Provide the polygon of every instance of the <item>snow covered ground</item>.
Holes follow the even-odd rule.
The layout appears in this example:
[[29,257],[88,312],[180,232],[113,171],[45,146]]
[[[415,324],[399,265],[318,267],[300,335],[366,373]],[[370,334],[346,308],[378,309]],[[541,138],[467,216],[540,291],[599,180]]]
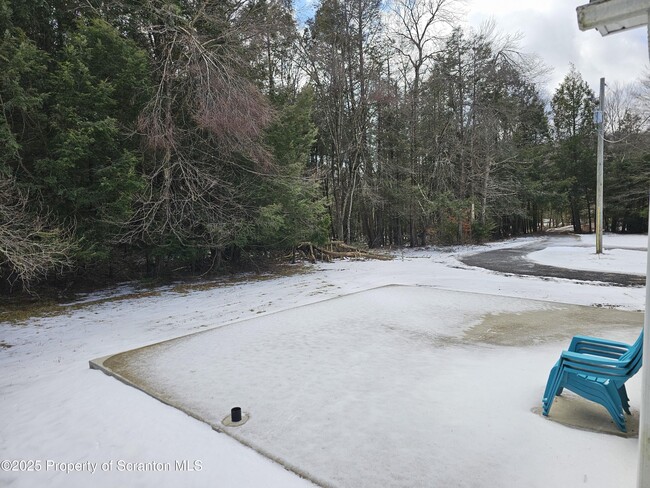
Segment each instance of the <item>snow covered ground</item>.
[[[41,486],[80,487],[138,486],[301,487],[313,485],[252,450],[191,417],[88,367],[89,360],[230,323],[389,284],[426,285],[451,290],[642,311],[645,289],[619,287],[557,279],[507,276],[463,265],[456,258],[463,254],[490,248],[521,245],[534,240],[520,239],[488,246],[399,252],[394,261],[338,262],[313,266],[311,273],[245,282],[209,289],[178,292],[166,287],[157,295],[97,303],[90,302],[55,317],[34,318],[23,324],[0,323],[0,419],[0,459],[27,461],[0,466],[0,486],[25,487]],[[575,430],[542,419],[528,411],[541,397],[547,371],[565,344],[564,340],[535,345],[514,345],[508,351],[524,367],[509,371],[511,387],[492,410],[512,409],[517,425],[524,426],[516,442],[503,414],[491,415],[482,388],[473,390],[462,381],[463,375],[445,384],[446,393],[470,399],[462,412],[449,412],[449,429],[456,429],[457,436],[447,433],[450,445],[444,456],[429,460],[438,466],[445,485],[482,487],[505,486],[633,486],[636,469],[637,441]],[[501,375],[500,349],[489,348],[462,358],[460,372],[483,366]],[[629,329],[607,333],[613,339],[631,341],[637,333]],[[639,398],[638,377],[627,383],[633,405]],[[362,448],[345,457],[350,466],[364,460]],[[391,432],[381,432],[380,440],[390,443]],[[400,472],[393,473],[398,485]]]
[[627,235],[607,234],[603,235],[603,253],[597,255],[595,249],[595,234],[579,235],[582,246],[554,246],[528,254],[527,259],[540,264],[582,270],[641,275],[645,275],[646,263],[647,236],[641,235]]

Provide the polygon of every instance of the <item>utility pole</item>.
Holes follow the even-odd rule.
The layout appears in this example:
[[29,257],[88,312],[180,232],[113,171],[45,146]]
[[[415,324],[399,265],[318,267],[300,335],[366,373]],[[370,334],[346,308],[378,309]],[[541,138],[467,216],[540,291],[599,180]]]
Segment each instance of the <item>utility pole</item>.
[[601,254],[603,250],[602,245],[603,223],[603,170],[604,148],[604,118],[605,96],[605,78],[600,78],[600,85],[599,106],[595,114],[598,135],[597,152],[597,177],[596,212],[596,253]]

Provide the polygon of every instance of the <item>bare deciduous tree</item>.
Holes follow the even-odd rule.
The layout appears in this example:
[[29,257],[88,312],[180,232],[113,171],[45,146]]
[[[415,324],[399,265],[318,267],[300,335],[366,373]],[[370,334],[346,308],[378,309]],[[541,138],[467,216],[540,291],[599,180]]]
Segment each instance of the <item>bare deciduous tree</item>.
[[52,226],[47,215],[28,211],[28,198],[18,190],[12,180],[0,175],[0,277],[11,289],[19,283],[25,291],[38,281],[47,277],[50,273],[64,270],[71,266],[71,257],[75,249],[70,230]]
[[[409,164],[411,176],[411,183],[415,186],[418,179],[419,168],[421,153],[418,138],[418,131],[420,115],[420,106],[421,84],[426,64],[433,56],[447,33],[447,28],[453,25],[456,19],[460,2],[456,0],[394,0],[392,6],[395,25],[393,31],[395,41],[393,45],[395,50],[411,69],[411,72],[405,71],[404,76],[405,85],[409,86],[410,97]],[[409,204],[409,232],[411,245],[416,245],[415,200]]]

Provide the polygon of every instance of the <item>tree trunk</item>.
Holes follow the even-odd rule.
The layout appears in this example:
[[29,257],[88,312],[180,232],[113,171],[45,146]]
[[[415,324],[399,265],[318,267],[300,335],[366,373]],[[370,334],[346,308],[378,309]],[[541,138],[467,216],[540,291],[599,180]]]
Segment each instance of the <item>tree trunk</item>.
[[578,234],[582,232],[580,213],[575,197],[571,196],[570,199],[570,204],[572,224],[574,228],[574,232]]

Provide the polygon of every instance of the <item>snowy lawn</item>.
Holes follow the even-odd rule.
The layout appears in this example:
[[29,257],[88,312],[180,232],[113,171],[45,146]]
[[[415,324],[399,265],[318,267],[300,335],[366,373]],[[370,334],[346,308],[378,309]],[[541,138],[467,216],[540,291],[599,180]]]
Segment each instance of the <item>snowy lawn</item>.
[[[392,262],[338,262],[314,266],[312,274],[288,276],[183,293],[164,290],[157,296],[89,304],[56,317],[35,318],[23,324],[0,323],[0,388],[3,396],[0,405],[0,459],[41,461],[40,472],[0,471],[0,484],[18,487],[49,486],[73,487],[152,486],[285,487],[312,486],[308,482],[233,439],[135,389],[88,367],[89,360],[253,317],[269,319],[271,313],[389,284],[424,285],[453,290],[642,311],[645,290],[563,280],[505,276],[460,264],[455,257],[478,249],[459,248],[452,250],[404,251]],[[319,451],[325,469],[355,471],[382,486],[408,484],[417,468],[403,455],[419,445],[402,445],[404,432],[411,432],[414,440],[421,439],[421,426],[435,430],[443,448],[428,453],[427,463],[436,468],[435,482],[449,486],[633,486],[638,440],[579,431],[543,419],[529,411],[540,402],[547,373],[567,340],[554,335],[546,342],[501,346],[456,344],[438,351],[443,364],[457,363],[449,375],[428,370],[404,371],[405,376],[422,385],[414,394],[408,382],[406,392],[432,404],[431,416],[422,418],[423,424],[408,421],[409,407],[385,392],[370,388],[382,383],[375,376],[368,385],[368,394],[382,400],[392,397],[395,420],[395,429],[377,432],[372,444],[361,445],[355,435],[369,422],[376,422],[372,411],[355,412],[355,398],[341,398],[340,416],[330,422],[351,444],[343,453],[298,437],[293,448],[298,454]],[[413,368],[426,367],[427,349],[412,340],[396,340],[395,353]],[[391,462],[390,479],[376,481],[375,467],[362,464],[368,451],[384,452]],[[639,331],[629,327],[608,333],[599,327],[593,332],[620,340],[632,341]],[[627,383],[633,407],[638,407],[638,377]],[[299,395],[302,387],[288,381],[282,384],[287,394]],[[476,384],[476,372],[505,381]],[[302,427],[301,418],[320,413],[297,411],[292,426]],[[381,347],[390,349],[385,330],[374,339]],[[465,326],[440,333],[462,339]],[[431,375],[438,375],[439,392],[430,391]],[[525,239],[485,247],[511,246],[534,241]],[[372,338],[366,324],[350,324],[363,327],[365,340]],[[170,462],[170,471],[152,471],[152,466],[163,467]],[[434,313],[440,303],[422,303]],[[52,463],[80,463],[65,473],[66,466]],[[242,404],[255,419],[256,409]],[[407,313],[400,325],[413,322]],[[509,307],[518,302],[499,298]],[[362,386],[364,378],[348,378]],[[324,379],[313,373],[315,384]],[[177,469],[176,461],[189,461]]]
[[629,235],[603,234],[603,254],[597,255],[595,249],[595,233],[587,235],[579,235],[582,246],[552,246],[545,249],[528,254],[526,258],[540,264],[581,270],[640,275],[645,275],[646,263],[647,236],[641,235]]

